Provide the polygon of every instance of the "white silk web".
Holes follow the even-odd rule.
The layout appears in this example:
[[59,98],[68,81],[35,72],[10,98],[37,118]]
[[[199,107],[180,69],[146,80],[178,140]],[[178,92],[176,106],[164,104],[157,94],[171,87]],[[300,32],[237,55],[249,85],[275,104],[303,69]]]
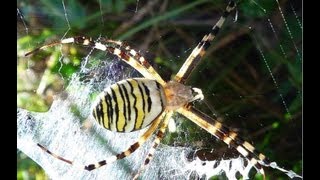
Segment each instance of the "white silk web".
[[[111,156],[124,150],[131,144],[136,141],[141,132],[135,132],[127,134],[110,132],[98,126],[92,118],[87,121],[93,126],[88,129],[82,125],[83,117],[87,117],[90,110],[90,102],[87,97],[89,97],[94,85],[89,83],[85,84],[79,82],[78,76],[74,76],[63,97],[58,96],[54,101],[49,111],[45,113],[33,113],[19,108],[17,117],[18,127],[18,148],[43,167],[51,179],[103,179],[107,177],[111,179],[131,179],[142,163],[150,145],[150,141],[127,158],[90,172],[83,170],[84,165],[97,162]],[[140,176],[144,179],[189,179],[195,177],[195,172],[201,176],[205,176],[209,177],[224,172],[229,179],[235,179],[235,175],[238,170],[246,178],[252,165],[243,166],[243,158],[238,158],[227,160],[204,162],[197,158],[191,159],[187,156],[193,156],[194,151],[190,148],[186,147],[172,147],[165,145],[161,145],[155,154],[155,158],[145,172]],[[70,160],[74,160],[74,167],[64,162],[60,161],[45,153],[37,146],[37,143],[44,145],[51,151],[64,157]],[[81,110],[80,115],[75,113],[76,109]]]

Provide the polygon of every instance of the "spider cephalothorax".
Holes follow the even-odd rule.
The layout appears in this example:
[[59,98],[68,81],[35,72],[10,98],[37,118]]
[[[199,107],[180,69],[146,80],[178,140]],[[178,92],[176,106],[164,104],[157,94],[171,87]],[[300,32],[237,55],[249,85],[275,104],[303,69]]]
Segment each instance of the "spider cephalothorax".
[[166,108],[170,110],[175,110],[185,105],[190,102],[197,100],[203,100],[203,95],[201,90],[197,88],[193,88],[189,86],[187,86],[181,83],[174,81],[169,81],[169,82],[165,84],[164,89],[166,100]]

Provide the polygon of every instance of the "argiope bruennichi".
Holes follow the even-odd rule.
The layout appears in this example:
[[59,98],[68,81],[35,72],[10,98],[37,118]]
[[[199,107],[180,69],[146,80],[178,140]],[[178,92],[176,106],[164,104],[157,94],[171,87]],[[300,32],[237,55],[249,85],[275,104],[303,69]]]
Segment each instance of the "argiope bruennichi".
[[[144,78],[138,78],[126,79],[116,83],[105,89],[98,97],[93,107],[92,113],[94,117],[100,125],[109,130],[117,132],[130,132],[142,129],[148,127],[147,131],[133,144],[125,151],[93,164],[83,166],[85,170],[90,171],[128,156],[136,150],[148,140],[154,132],[158,129],[152,146],[140,170],[146,167],[151,160],[156,149],[164,135],[166,129],[170,118],[176,112],[184,116],[219,139],[226,143],[230,147],[234,148],[248,160],[260,173],[264,175],[263,166],[269,166],[270,163],[266,156],[257,151],[250,143],[241,139],[238,134],[230,130],[219,122],[196,109],[190,102],[203,99],[203,95],[200,89],[184,85],[188,77],[203,57],[212,40],[216,37],[226,18],[235,7],[236,5],[234,1],[230,1],[223,14],[209,33],[205,35],[186,60],[172,81],[165,82],[161,77],[143,56],[126,44],[119,41],[108,39],[104,39],[100,42],[95,42],[90,38],[81,36],[64,39],[35,49],[25,55],[27,56],[43,49],[60,44],[64,44],[73,43],[90,47],[107,52],[116,56],[121,60],[129,64],[144,76]],[[51,152],[43,146],[38,144],[45,151],[55,157],[72,165],[73,161],[68,160],[57,155]],[[135,180],[139,175],[139,171],[134,178]]]

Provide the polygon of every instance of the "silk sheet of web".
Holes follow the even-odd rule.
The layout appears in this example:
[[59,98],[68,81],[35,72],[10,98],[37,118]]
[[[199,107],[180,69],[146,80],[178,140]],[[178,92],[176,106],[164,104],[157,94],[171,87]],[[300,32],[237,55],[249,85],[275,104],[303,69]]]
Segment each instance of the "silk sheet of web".
[[[93,118],[88,114],[92,111],[88,97],[98,82],[100,87],[103,83],[94,81],[90,83],[85,84],[79,81],[79,76],[75,75],[66,90],[62,95],[57,96],[49,111],[45,113],[33,113],[19,108],[17,113],[18,135],[18,148],[43,167],[50,178],[57,179],[102,179],[106,177],[113,179],[131,179],[134,174],[142,164],[151,141],[149,141],[135,152],[124,160],[120,160],[90,172],[83,170],[82,167],[72,166],[54,158],[40,149],[35,143],[39,143],[45,146],[53,152],[74,161],[77,164],[85,165],[99,161],[124,150],[131,144],[136,141],[138,137],[144,130],[131,133],[117,133],[106,130],[95,123]],[[245,179],[251,169],[251,165],[244,165],[244,161],[241,157],[233,159],[217,161],[210,161],[204,162],[196,157],[192,158],[194,152],[191,148],[185,147],[174,147],[162,145],[156,150],[155,157],[141,177],[144,179],[188,179],[199,176],[209,177],[214,175],[218,175],[224,172],[229,179],[235,179],[238,171]],[[89,128],[84,127],[82,122],[85,119],[93,126]],[[71,111],[75,108],[81,110],[80,116]],[[110,84],[112,80],[106,80],[106,85]],[[110,69],[110,73],[115,70]]]

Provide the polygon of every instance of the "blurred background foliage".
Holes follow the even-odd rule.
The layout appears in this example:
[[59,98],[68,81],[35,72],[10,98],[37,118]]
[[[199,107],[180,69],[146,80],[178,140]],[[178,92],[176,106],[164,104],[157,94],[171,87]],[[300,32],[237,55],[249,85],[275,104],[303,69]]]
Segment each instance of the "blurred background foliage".
[[[298,0],[286,0],[278,1],[262,0],[258,1],[248,0],[243,0],[237,9],[237,13],[233,13],[208,51],[203,61],[190,77],[188,84],[201,88],[206,96],[206,103],[195,103],[201,110],[211,115],[215,113],[219,115],[221,120],[232,129],[240,134],[270,158],[282,166],[301,174],[302,170],[302,32],[301,19],[302,13],[302,2]],[[24,57],[24,54],[34,48],[61,38],[67,32],[66,36],[83,35],[90,36],[94,38],[105,37],[124,40],[144,55],[166,80],[170,79],[177,71],[197,43],[218,19],[226,6],[227,1],[221,0],[194,0],[161,1],[157,0],[145,1],[128,0],[124,1],[100,0],[94,1],[72,0],[67,1],[55,0],[50,1],[42,0],[17,0],[17,106],[31,111],[44,112],[49,109],[55,95],[63,90],[71,76],[80,69],[81,61],[88,53],[88,49],[70,45],[53,47],[29,57]],[[192,146],[199,150],[197,154],[200,158],[209,159],[237,157],[238,153],[232,150],[196,126],[191,121],[177,121],[178,131],[166,136],[164,143],[176,146]],[[17,179],[47,179],[46,174],[32,161],[17,149]],[[267,179],[287,179],[287,177],[278,171],[266,168]],[[263,55],[277,83],[275,84],[271,76]],[[279,11],[279,5],[283,11],[284,21]],[[272,22],[275,33],[271,29],[269,22]],[[262,179],[261,175],[253,175],[257,179]],[[221,179],[215,176],[211,179]],[[236,16],[238,21],[233,21]],[[65,5],[65,12],[62,1]]]

